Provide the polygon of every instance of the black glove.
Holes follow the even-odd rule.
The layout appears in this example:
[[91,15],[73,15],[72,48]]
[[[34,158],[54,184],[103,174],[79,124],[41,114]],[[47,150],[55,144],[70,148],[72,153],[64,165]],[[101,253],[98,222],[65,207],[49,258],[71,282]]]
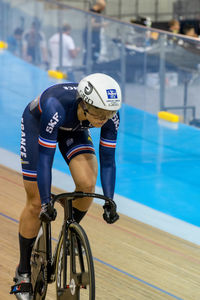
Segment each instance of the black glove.
[[110,224],[111,224],[115,222],[119,219],[119,215],[117,213],[115,209],[115,211],[111,211],[111,207],[109,203],[108,205],[107,203],[103,206],[104,210],[103,217],[106,222]]
[[40,220],[46,223],[48,223],[55,220],[57,215],[57,213],[56,209],[52,207],[51,203],[46,203],[41,206],[41,209],[39,217]]

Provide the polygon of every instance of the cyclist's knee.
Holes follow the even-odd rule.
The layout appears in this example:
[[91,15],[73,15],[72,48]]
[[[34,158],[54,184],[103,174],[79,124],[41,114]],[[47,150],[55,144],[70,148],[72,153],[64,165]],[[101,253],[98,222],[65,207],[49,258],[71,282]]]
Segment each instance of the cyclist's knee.
[[84,190],[82,191],[87,192],[94,192],[97,178],[97,176],[96,172],[92,172],[88,175],[87,173],[81,178],[80,182],[79,182],[81,186]]
[[95,191],[96,179],[97,178],[86,178],[86,179],[79,182],[74,183],[76,184],[76,190],[79,191],[93,193]]
[[90,192],[94,192],[96,183],[97,173],[97,165],[96,156],[92,155],[93,154],[85,153],[87,154],[83,154],[79,155],[72,159],[69,165],[70,169],[76,188],[77,191]]
[[30,212],[32,216],[37,217],[38,217],[41,209],[41,204],[37,203],[29,203],[28,208],[29,206],[29,212]]
[[[89,181],[88,177],[87,180],[82,181],[77,184],[76,182],[76,191],[80,191],[88,193],[94,193],[95,191],[96,178],[95,180],[91,180],[91,177]],[[89,208],[93,200],[93,198],[88,197],[90,198],[84,197],[86,198],[77,199],[73,201],[73,206],[81,211],[87,211]]]
[[31,194],[33,195],[28,194],[27,197],[27,202],[26,206],[29,211],[29,212],[32,216],[37,217],[39,215],[41,208],[41,204],[40,197],[37,196],[39,195],[35,195]]
[[25,179],[24,184],[26,192],[26,197],[27,199],[26,204],[26,208],[32,216],[38,216],[40,212],[41,208],[41,203],[37,182],[26,181]]

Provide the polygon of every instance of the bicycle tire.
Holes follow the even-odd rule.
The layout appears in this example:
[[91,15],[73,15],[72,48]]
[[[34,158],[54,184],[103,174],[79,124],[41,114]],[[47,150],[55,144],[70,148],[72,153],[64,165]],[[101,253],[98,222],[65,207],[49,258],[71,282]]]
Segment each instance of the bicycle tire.
[[[67,257],[67,281],[64,287],[62,282],[63,278],[63,235],[61,236],[58,247],[56,266],[56,290],[57,300],[95,300],[95,276],[93,259],[91,250],[88,238],[84,230],[78,223],[74,222],[69,225],[68,232],[66,249]],[[75,240],[77,244],[77,248],[75,248]],[[83,254],[82,247],[84,251]]]
[[48,285],[47,280],[47,273],[46,252],[46,246],[44,233],[45,231],[43,225],[40,228],[38,235],[34,244],[31,256],[31,280],[33,288],[33,300],[45,300]]

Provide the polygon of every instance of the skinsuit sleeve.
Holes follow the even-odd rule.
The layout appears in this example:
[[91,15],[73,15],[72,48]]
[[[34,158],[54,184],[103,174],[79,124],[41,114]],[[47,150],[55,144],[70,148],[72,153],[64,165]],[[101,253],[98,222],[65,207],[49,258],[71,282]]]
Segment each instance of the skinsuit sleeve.
[[100,155],[100,170],[101,182],[103,190],[105,196],[112,198],[113,198],[114,194],[115,184],[116,172],[115,155],[115,151],[117,138],[117,134],[120,120],[119,117],[119,113],[117,113],[114,117],[106,122],[103,126],[101,130],[100,145],[99,153]]
[[40,135],[38,140],[39,146],[39,155],[37,169],[37,176],[38,186],[40,194],[42,204],[49,202],[51,193],[51,182],[52,178],[51,171],[56,147],[58,132],[59,127],[62,126],[63,121],[65,116],[65,112],[63,107],[57,99],[50,96],[45,102],[43,107],[42,112],[40,123]]

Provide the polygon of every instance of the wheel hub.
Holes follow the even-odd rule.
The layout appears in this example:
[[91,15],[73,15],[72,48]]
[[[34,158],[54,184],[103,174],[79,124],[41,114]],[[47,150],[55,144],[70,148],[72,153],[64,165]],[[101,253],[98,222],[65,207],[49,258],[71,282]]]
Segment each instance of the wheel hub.
[[75,280],[72,278],[70,283],[69,286],[72,296],[73,295],[75,294],[76,287]]

